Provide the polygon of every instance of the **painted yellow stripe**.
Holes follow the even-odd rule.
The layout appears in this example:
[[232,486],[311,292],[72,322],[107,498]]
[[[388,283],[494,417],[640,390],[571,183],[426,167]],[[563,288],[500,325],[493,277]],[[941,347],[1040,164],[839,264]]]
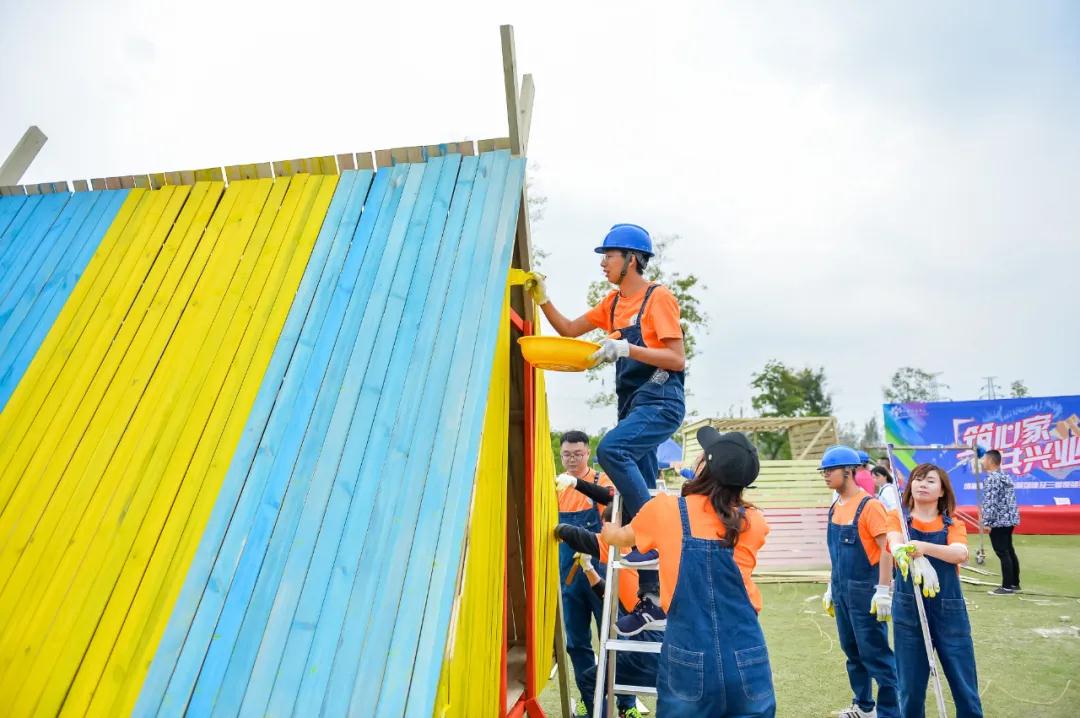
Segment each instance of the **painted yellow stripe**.
[[[86,501],[98,487],[100,475],[83,476],[79,465],[68,462],[79,447],[95,447],[111,416],[111,405],[103,399],[114,374],[118,375],[118,389],[130,385],[131,379],[115,370],[124,359],[139,356],[125,352],[142,316],[138,305],[146,306],[160,279],[153,262],[173,223],[167,217],[178,215],[190,188],[183,187],[166,199],[169,208],[148,227],[141,229],[146,239],[131,270],[141,276],[129,277],[112,285],[129,288],[126,296],[119,294],[105,297],[83,333],[94,343],[84,355],[82,343],[72,350],[84,361],[69,361],[59,374],[34,423],[32,434],[42,438],[27,442],[13,458],[12,465],[19,467],[24,478],[1,520],[8,541],[0,552],[0,615],[14,615],[21,605],[42,612],[64,595],[43,596],[48,581],[68,548],[67,543],[83,516]],[[35,636],[36,625],[25,613],[23,621],[11,621],[0,636],[0,695],[10,695],[11,686],[18,685],[18,671],[11,671],[10,657],[16,657],[21,666],[29,658],[16,650],[24,635]]]
[[507,293],[501,319],[483,428],[463,572],[458,582],[463,588],[457,600],[434,709],[436,718],[501,715],[500,677],[504,638],[505,572],[507,517],[507,456],[509,397],[509,297]]
[[283,233],[286,239],[267,280],[264,297],[244,336],[235,369],[224,382],[222,396],[235,395],[230,413],[225,401],[216,403],[180,487],[180,492],[164,526],[161,536],[118,637],[89,711],[89,715],[125,715],[132,709],[155,650],[209,517],[233,452],[240,439],[248,409],[252,405],[302,276],[337,185],[337,176],[311,176],[306,185],[297,185],[286,199],[287,204],[300,197],[289,221],[276,224],[273,231]]
[[215,499],[334,192],[338,178],[302,175],[290,179],[236,182],[223,192],[220,182],[142,193],[122,210],[99,250],[56,325],[20,387],[0,420],[22,439],[0,438],[0,463],[20,471],[16,480],[0,483],[7,505],[0,513],[0,535],[17,539],[0,547],[0,690],[14,714],[120,714],[130,712]]

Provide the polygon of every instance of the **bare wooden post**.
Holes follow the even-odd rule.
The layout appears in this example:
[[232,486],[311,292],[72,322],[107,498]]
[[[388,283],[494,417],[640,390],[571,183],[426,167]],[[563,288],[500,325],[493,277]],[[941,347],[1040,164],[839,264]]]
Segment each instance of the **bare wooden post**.
[[0,186],[17,185],[47,140],[46,136],[35,124],[28,128],[14,148],[0,167]]

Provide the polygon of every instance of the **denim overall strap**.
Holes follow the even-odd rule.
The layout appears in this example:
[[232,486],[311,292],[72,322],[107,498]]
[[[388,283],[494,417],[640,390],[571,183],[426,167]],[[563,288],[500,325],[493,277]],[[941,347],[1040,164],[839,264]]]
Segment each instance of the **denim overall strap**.
[[767,650],[757,615],[746,592],[741,573],[733,558],[733,549],[722,540],[698,538],[692,535],[685,497],[678,500],[683,536],[679,575],[668,614],[668,621],[659,661],[657,714],[666,718],[698,718],[702,716],[775,716],[775,699]]

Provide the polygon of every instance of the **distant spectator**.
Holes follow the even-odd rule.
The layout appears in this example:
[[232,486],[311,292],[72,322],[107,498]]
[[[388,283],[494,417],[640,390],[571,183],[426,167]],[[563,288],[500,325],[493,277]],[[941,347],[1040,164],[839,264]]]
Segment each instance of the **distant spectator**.
[[856,470],[854,477],[855,483],[869,495],[874,496],[877,491],[874,480],[869,469],[870,462],[870,458],[867,452],[863,451],[858,451],[859,459],[861,463]]
[[887,469],[880,466],[875,466],[871,471],[877,491],[876,492],[877,497],[885,506],[888,511],[893,511],[899,508],[899,499],[897,491],[892,488],[893,482],[893,477]]
[[983,499],[981,508],[983,524],[988,527],[992,546],[1001,563],[1002,585],[989,593],[992,595],[1008,595],[1020,591],[1020,571],[1018,558],[1013,546],[1013,530],[1020,522],[1012,475],[1001,470],[1001,453],[996,450],[988,450],[983,459],[983,465],[987,472],[984,481]]

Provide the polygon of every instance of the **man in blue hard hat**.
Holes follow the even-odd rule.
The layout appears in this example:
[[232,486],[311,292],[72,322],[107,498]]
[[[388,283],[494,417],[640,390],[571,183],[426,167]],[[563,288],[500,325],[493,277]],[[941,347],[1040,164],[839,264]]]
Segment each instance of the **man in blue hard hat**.
[[[597,328],[609,333],[593,357],[597,363],[614,362],[619,423],[604,436],[597,448],[597,460],[623,497],[622,523],[627,524],[649,499],[658,474],[657,447],[679,430],[685,413],[684,378],[685,354],[678,302],[668,288],[645,279],[644,271],[654,252],[651,238],[645,229],[635,224],[616,224],[595,251],[602,255],[601,268],[606,279],[617,287],[601,303],[576,319],[566,318],[548,299],[543,277],[534,273],[524,284],[553,327],[562,336],[578,337]],[[633,550],[622,561],[639,570],[639,602],[632,613],[618,620],[619,633],[627,636],[664,627],[667,618],[659,603],[659,579],[656,570],[640,570],[657,566],[657,552],[642,553]]]
[[[853,448],[835,444],[824,452],[819,468],[827,486],[835,491],[838,496],[828,511],[827,540],[831,563],[830,583],[822,599],[824,608],[836,621],[840,645],[847,658],[846,665],[853,696],[851,705],[837,713],[842,718],[893,718],[900,715],[895,660],[889,644],[886,622],[890,620],[892,603],[892,557],[886,548],[886,510],[883,504],[855,484],[855,473],[863,464],[863,458]],[[878,690],[875,702],[872,680],[877,682]]]

